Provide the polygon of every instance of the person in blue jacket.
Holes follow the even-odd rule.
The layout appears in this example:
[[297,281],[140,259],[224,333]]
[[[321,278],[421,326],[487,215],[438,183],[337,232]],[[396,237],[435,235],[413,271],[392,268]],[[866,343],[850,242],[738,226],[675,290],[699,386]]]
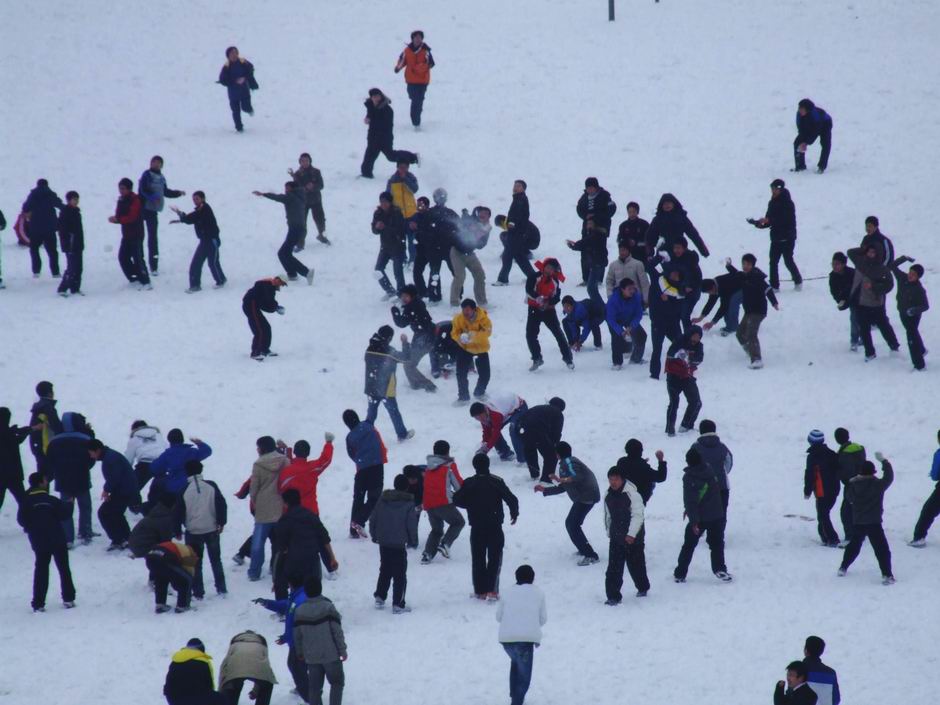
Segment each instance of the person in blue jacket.
[[246,59],[240,57],[237,47],[231,46],[226,49],[226,61],[220,72],[218,83],[226,87],[235,128],[239,132],[243,132],[243,124],[241,118],[242,111],[251,116],[254,112],[252,107],[250,91],[257,90],[259,86],[254,76],[254,65]]
[[632,343],[632,350],[630,360],[631,364],[639,364],[643,362],[642,358],[647,338],[647,334],[641,325],[643,310],[642,296],[635,282],[627,277],[619,282],[618,288],[613,291],[607,302],[606,311],[606,318],[611,334],[611,344],[613,369],[621,370],[625,353],[629,351],[628,343]]
[[368,420],[362,421],[354,410],[348,409],[342,415],[343,421],[349,430],[346,439],[347,454],[355,464],[356,470],[350,525],[350,538],[367,538],[364,527],[378,500],[384,486],[384,465],[387,460],[387,452],[380,434],[372,422]]
[[103,500],[98,512],[99,521],[111,541],[108,551],[121,550],[127,547],[127,541],[130,534],[130,527],[125,517],[125,513],[129,507],[139,507],[141,500],[135,473],[132,467],[122,453],[106,446],[99,439],[93,439],[87,442],[88,456],[96,462],[101,460],[104,485],[102,496]]
[[[907,544],[918,549],[926,546],[926,537],[933,522],[940,514],[940,447],[933,455],[931,469],[929,474],[930,480],[936,483],[933,491],[924,504],[914,530],[913,540]],[[938,443],[940,443],[940,430],[937,434]]]
[[163,210],[166,198],[174,199],[184,195],[186,191],[170,189],[162,172],[164,161],[162,156],[156,155],[151,158],[149,169],[143,172],[138,183],[138,194],[142,202],[141,214],[147,231],[148,262],[150,273],[155,277],[158,273],[159,257],[158,234],[158,214]]
[[192,445],[184,442],[183,432],[177,428],[168,431],[167,440],[170,445],[166,450],[151,463],[150,470],[154,478],[154,482],[160,491],[178,495],[184,491],[187,485],[188,479],[185,468],[186,463],[191,460],[202,461],[212,455],[212,448],[198,438],[191,437]]
[[562,324],[570,346],[575,351],[580,351],[589,335],[593,335],[593,344],[596,349],[602,349],[601,326],[606,317],[606,310],[603,303],[589,298],[576,302],[572,296],[566,295],[562,300],[562,306],[564,314]]
[[65,412],[62,418],[62,433],[57,434],[49,443],[46,457],[49,479],[55,479],[55,489],[61,498],[70,507],[69,516],[62,522],[68,545],[73,544],[76,538],[73,516],[76,503],[78,508],[78,537],[84,545],[90,544],[95,534],[92,528],[91,472],[94,462],[88,455],[87,444],[94,436],[94,432],[82,414],[74,412]]
[[290,589],[289,596],[285,599],[274,600],[262,598],[257,598],[252,601],[271,611],[284,616],[284,633],[275,640],[278,645],[285,645],[289,647],[287,661],[288,668],[292,676],[298,694],[305,694],[309,692],[308,678],[306,665],[297,654],[294,647],[294,621],[296,609],[307,601],[307,597],[303,584],[303,578],[298,575],[292,575],[288,578]]
[[56,243],[57,217],[56,210],[63,208],[63,203],[57,194],[51,190],[46,179],[41,178],[30,192],[22,207],[22,211],[27,217],[29,225],[29,245],[33,278],[39,278],[41,270],[42,262],[39,252],[44,246],[48,256],[50,270],[53,278],[58,278],[60,274],[58,251]]
[[796,122],[798,133],[794,141],[795,173],[806,170],[805,154],[809,145],[814,143],[818,137],[820,141],[821,151],[817,167],[817,173],[822,174],[826,171],[831,150],[831,145],[833,121],[830,115],[823,109],[815,105],[812,100],[805,98],[799,101]]

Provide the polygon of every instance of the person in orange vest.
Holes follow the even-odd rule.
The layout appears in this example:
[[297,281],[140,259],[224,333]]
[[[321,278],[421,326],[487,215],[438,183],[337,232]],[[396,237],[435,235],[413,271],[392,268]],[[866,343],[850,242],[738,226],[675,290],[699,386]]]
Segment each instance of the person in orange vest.
[[430,47],[424,43],[424,33],[420,29],[411,33],[411,41],[400,54],[394,70],[397,74],[404,68],[408,95],[411,102],[410,113],[411,121],[416,130],[420,130],[421,117],[425,95],[430,79],[430,71],[435,65]]

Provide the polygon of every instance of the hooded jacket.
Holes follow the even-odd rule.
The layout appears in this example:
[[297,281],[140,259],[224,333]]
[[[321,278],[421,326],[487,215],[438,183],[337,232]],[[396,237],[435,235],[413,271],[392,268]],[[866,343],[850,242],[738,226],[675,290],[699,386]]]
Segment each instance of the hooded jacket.
[[[50,441],[59,433],[63,433],[63,427],[56,408],[57,400],[51,398],[41,397],[31,408],[31,416],[29,425],[31,429],[30,438],[30,447],[35,456],[40,457],[45,454]],[[41,423],[43,428],[37,431],[31,428]]]
[[842,483],[846,485],[853,478],[857,475],[862,464],[866,459],[866,453],[864,447],[852,441],[840,446],[838,453],[839,471],[839,477]]
[[[453,317],[450,335],[451,339],[464,350],[472,355],[487,353],[490,349],[489,339],[492,332],[492,323],[485,309],[477,306],[473,320],[468,320],[461,312]],[[471,336],[469,342],[464,343],[459,339],[465,332]]]
[[857,475],[850,480],[846,487],[846,496],[852,507],[853,525],[864,525],[881,524],[883,516],[883,509],[884,493],[893,482],[894,474],[892,466],[886,459],[881,461],[883,477],[879,478],[873,475]]
[[433,455],[428,455],[426,469],[423,475],[423,486],[422,505],[425,510],[429,510],[452,504],[452,496],[464,483],[453,457]]
[[726,517],[721,499],[718,485],[713,472],[707,465],[701,463],[694,466],[687,466],[684,471],[683,480],[683,497],[685,512],[690,523],[694,525],[719,521]]
[[207,703],[215,692],[212,661],[211,656],[199,649],[184,647],[173,655],[167,674],[163,691],[169,705],[185,704],[198,702],[200,698],[204,698]]
[[[646,244],[648,253],[652,253],[659,249],[664,249],[671,253],[673,244],[680,238],[684,236],[694,244],[699,253],[706,257],[710,256],[709,251],[697,230],[688,217],[686,212],[679,201],[672,194],[666,193],[661,198],[657,206],[656,214],[650,223],[646,233]],[[663,211],[663,203],[668,200],[675,204],[671,211]],[[659,244],[661,238],[663,243]]]
[[712,470],[718,483],[719,489],[725,492],[729,491],[729,475],[733,466],[733,454],[721,441],[717,433],[703,433],[691,447],[698,451],[704,463]]
[[84,249],[84,239],[83,226],[80,208],[64,204],[60,212],[57,224],[60,245],[64,253],[68,254],[81,253]]
[[55,489],[66,496],[77,497],[91,488],[91,470],[96,462],[89,457],[87,445],[92,436],[83,415],[72,412],[66,412],[59,434],[50,441],[46,452],[47,466],[55,480]]
[[600,501],[600,495],[596,477],[592,471],[578,458],[573,456],[559,459],[557,476],[563,481],[557,485],[544,488],[543,495],[549,496],[566,493],[573,503],[588,504],[593,505]]
[[346,444],[347,454],[355,464],[357,471],[369,467],[384,465],[387,461],[387,450],[379,432],[370,421],[361,421],[346,435]]
[[64,207],[60,197],[46,185],[36,185],[30,192],[22,207],[22,211],[30,214],[29,229],[34,236],[46,237],[55,233],[57,225],[57,215],[56,210]]
[[365,366],[365,374],[364,393],[369,397],[375,399],[395,398],[397,390],[396,368],[398,364],[406,361],[402,355],[395,349],[377,332],[371,337],[364,356]]
[[185,443],[170,444],[158,457],[151,462],[150,468],[154,481],[161,490],[175,494],[180,494],[185,488],[187,484],[187,477],[185,467],[186,463],[191,460],[202,461],[212,455],[212,450],[209,445],[200,441],[194,445]]
[[694,373],[704,360],[704,349],[700,338],[698,343],[692,342],[692,335],[697,333],[700,337],[703,331],[699,326],[693,325],[686,334],[670,345],[667,351],[665,369],[666,375],[682,379],[694,378]]
[[645,510],[645,503],[635,485],[625,480],[620,490],[608,489],[605,498],[605,524],[611,543],[621,545],[625,544],[626,537],[637,538],[644,524]]
[[178,524],[174,514],[173,508],[166,506],[158,501],[146,516],[141,519],[133,528],[128,539],[128,545],[134,556],[138,558],[144,557],[156,545],[170,540],[178,533]]
[[619,337],[623,337],[625,330],[634,331],[641,325],[644,308],[642,296],[639,287],[630,298],[623,298],[622,290],[618,288],[611,293],[608,299],[606,307],[606,321],[613,334]]
[[175,505],[175,516],[177,525],[184,525],[188,533],[196,535],[204,535],[218,532],[227,522],[227,504],[223,494],[215,483],[203,479],[201,474],[190,476],[186,488]]
[[278,551],[284,554],[284,575],[289,576],[308,576],[315,573],[321,549],[330,543],[331,537],[317,515],[302,506],[291,507],[278,519],[273,532],[273,539]]
[[760,229],[769,229],[771,242],[788,242],[797,240],[797,233],[795,209],[795,205],[788,189],[782,188],[779,195],[769,200],[765,216],[768,222],[766,225],[754,225]]
[[288,458],[283,454],[275,451],[260,455],[253,464],[250,485],[250,496],[255,508],[255,523],[260,524],[277,522],[283,514],[284,505],[277,486],[280,471],[289,463]]
[[764,272],[755,266],[747,272],[737,270],[734,266],[729,264],[727,270],[736,277],[742,289],[742,307],[745,314],[767,315],[768,309],[767,301],[776,306],[778,302],[772,288],[768,283]]
[[[300,167],[293,172],[292,178],[295,184],[302,189],[304,194],[307,205],[312,205],[322,202],[322,197],[321,193],[324,187],[324,181],[320,170],[312,166],[306,167]],[[307,184],[312,184],[313,188],[307,188]]]
[[261,311],[270,313],[274,313],[278,307],[278,303],[276,299],[277,288],[271,279],[263,279],[257,281],[245,294],[243,298],[243,311],[247,311],[255,307]]
[[809,444],[804,477],[804,496],[815,495],[816,499],[837,497],[840,491],[839,466],[839,455],[824,443]]
[[24,475],[19,446],[27,439],[31,430],[27,427],[10,426],[7,419],[0,420],[0,481],[6,481],[11,484],[22,484]]
[[142,426],[131,433],[124,455],[133,467],[140,463],[151,463],[168,448],[167,442],[158,428],[151,426]]
[[325,664],[339,661],[347,656],[347,649],[340,615],[331,600],[321,595],[308,599],[296,609],[293,624],[293,639],[296,652],[304,664]]
[[581,240],[575,243],[572,248],[581,252],[591,266],[605,266],[608,261],[608,250],[607,241],[610,234],[612,218],[618,209],[607,190],[599,189],[592,197],[585,191],[579,199],[576,210],[578,215],[583,220],[581,235]]
[[640,494],[644,504],[648,503],[655,489],[655,485],[666,481],[668,468],[666,461],[658,461],[657,470],[653,470],[648,461],[638,455],[630,455],[619,458],[616,467],[619,474],[628,482],[635,486]]
[[392,313],[394,324],[400,328],[410,327],[415,336],[425,337],[429,340],[433,339],[434,333],[434,323],[428,311],[425,302],[416,296],[410,303],[404,305],[400,308],[396,306],[392,308]]
[[52,553],[66,548],[66,539],[63,522],[72,518],[72,506],[49,494],[47,490],[36,488],[29,491],[17,511],[17,521],[27,534],[32,548],[36,552]]
[[591,334],[593,328],[604,322],[606,314],[606,309],[603,303],[588,298],[575,302],[572,311],[564,316],[562,320],[563,327],[570,342],[578,342],[582,345]]
[[105,445],[101,459],[102,472],[104,479],[104,491],[114,498],[122,501],[131,506],[140,504],[141,500],[136,476],[132,467],[123,454]]
[[386,190],[392,195],[393,201],[393,205],[400,210],[403,218],[411,218],[417,211],[415,195],[419,188],[418,180],[414,174],[409,171],[402,177],[397,170],[388,180]]
[[902,257],[893,261],[890,266],[897,283],[897,305],[899,313],[906,318],[922,314],[929,310],[929,304],[925,289],[920,281],[910,282],[907,277],[907,273],[900,270],[900,264],[911,260],[907,257]]
[[536,272],[527,277],[526,285],[527,303],[529,307],[544,310],[550,309],[557,305],[561,297],[561,283],[566,280],[563,273],[559,268],[551,277],[544,273],[547,260],[536,261],[534,267]]
[[417,535],[418,514],[415,508],[414,497],[409,493],[392,489],[384,490],[369,519],[369,527],[373,542],[386,547],[403,548],[407,545],[416,545],[418,540]]
[[223,689],[227,682],[237,679],[246,679],[256,681],[262,681],[275,684],[277,680],[271,667],[268,656],[268,646],[264,637],[252,631],[248,630],[233,637],[226,655],[221,664],[219,678],[219,687]]
[[474,476],[466,479],[461,487],[454,494],[452,498],[453,504],[467,510],[468,520],[471,526],[490,529],[501,528],[504,519],[503,502],[509,507],[510,517],[513,521],[519,516],[519,501],[500,477],[492,475],[488,472],[482,473],[478,471]]
[[379,105],[375,106],[370,98],[365,100],[364,104],[368,121],[368,128],[367,137],[368,143],[378,146],[393,145],[394,112],[390,105],[391,101],[388,97],[383,95]]

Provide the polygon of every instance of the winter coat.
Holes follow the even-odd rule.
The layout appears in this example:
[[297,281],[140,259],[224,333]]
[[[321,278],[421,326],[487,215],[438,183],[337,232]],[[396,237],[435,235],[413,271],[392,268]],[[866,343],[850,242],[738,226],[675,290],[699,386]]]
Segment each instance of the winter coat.
[[357,471],[366,468],[384,465],[387,461],[387,451],[380,434],[371,421],[361,421],[356,427],[349,431],[346,437],[346,447],[348,456],[355,464]]
[[183,443],[172,444],[155,459],[151,462],[150,470],[156,484],[162,491],[179,494],[185,489],[187,484],[186,463],[191,460],[203,461],[212,455],[212,448],[203,442],[199,442],[194,445]]
[[306,198],[303,191],[299,188],[294,188],[287,192],[282,194],[269,192],[263,193],[262,196],[270,200],[278,202],[284,206],[286,221],[289,229],[293,229],[300,230],[305,228],[306,224]]
[[133,467],[140,463],[151,463],[167,449],[168,445],[159,429],[151,426],[145,426],[137,429],[131,433],[124,455]]
[[[56,408],[57,400],[44,397],[35,402],[31,408],[30,429],[30,447],[35,456],[40,457],[44,455],[51,440],[59,433],[63,433],[63,427]],[[35,431],[31,428],[41,423],[43,428]]]
[[194,705],[198,702],[210,702],[215,693],[212,662],[211,656],[198,649],[184,647],[173,655],[167,674],[163,691],[169,705]]
[[840,491],[839,466],[838,454],[822,442],[808,446],[806,465],[804,476],[804,496],[815,495],[816,498],[836,498]]
[[395,398],[397,389],[396,369],[398,364],[406,361],[402,354],[392,347],[376,333],[370,340],[364,357],[365,367],[365,374],[364,393],[369,397],[375,399]]
[[521,192],[512,194],[512,199],[510,207],[507,213],[506,220],[508,230],[516,234],[525,234],[530,224],[530,210],[528,198],[525,192]]
[[838,305],[840,310],[844,310],[849,307],[854,278],[856,270],[852,267],[845,265],[841,272],[831,271],[829,275],[829,287],[832,298]]
[[645,503],[635,485],[625,480],[620,490],[608,489],[605,498],[605,521],[608,535],[612,544],[624,545],[627,537],[637,538],[643,526],[645,517]]
[[36,553],[43,552],[51,553],[66,548],[66,538],[62,521],[71,520],[73,508],[70,504],[50,495],[45,489],[31,489],[18,508],[17,521],[27,534],[32,548]]
[[725,518],[725,512],[722,502],[717,481],[713,472],[707,465],[701,463],[694,466],[687,466],[684,471],[683,482],[683,491],[684,509],[690,523],[694,525],[718,521]]
[[56,232],[57,218],[56,210],[63,208],[63,204],[59,196],[47,186],[37,186],[30,191],[30,192],[22,207],[22,211],[30,214],[29,227],[31,233],[42,238]]
[[836,671],[825,664],[817,657],[805,657],[803,663],[807,670],[807,683],[818,697],[817,705],[839,705],[841,698]]
[[[671,253],[673,244],[684,235],[704,257],[709,256],[709,251],[697,230],[688,217],[686,212],[676,198],[670,194],[663,194],[657,207],[656,214],[650,223],[646,233],[646,242],[647,252],[653,253],[658,249],[664,249]],[[662,205],[665,200],[671,200],[676,204],[670,212],[663,211]]]
[[[472,355],[487,353],[490,349],[489,339],[492,332],[492,324],[486,310],[478,306],[472,320],[468,320],[461,312],[453,317],[450,338],[461,348]],[[465,334],[470,334],[470,342],[464,343],[459,339]]]
[[544,488],[543,495],[548,496],[565,493],[573,503],[588,504],[592,505],[600,501],[600,495],[597,480],[593,472],[581,461],[574,456],[563,459],[559,459],[557,475],[563,481],[556,485]]
[[164,198],[177,198],[183,195],[183,191],[173,190],[168,187],[162,171],[155,171],[148,169],[142,173],[138,183],[138,193],[143,202],[143,208],[148,211],[159,212],[164,209]]
[[427,253],[430,257],[448,260],[452,243],[456,240],[459,220],[457,213],[446,206],[433,205],[428,211],[428,221],[431,234],[430,246]]
[[585,191],[579,199],[576,210],[583,222],[582,226],[581,239],[573,245],[572,249],[580,251],[588,263],[593,267],[606,265],[608,261],[608,253],[607,240],[610,234],[612,216],[616,213],[617,207],[606,190],[601,189],[595,193],[593,198]]
[[270,313],[274,313],[278,307],[278,303],[276,299],[277,289],[270,279],[257,280],[254,285],[247,291],[243,298],[243,309],[247,309],[252,307],[256,307],[262,311]]
[[774,697],[774,705],[817,705],[818,698],[816,694],[806,682],[793,689],[785,688],[779,682],[775,688]]
[[[220,71],[218,82],[227,88],[229,100],[241,99],[250,95],[250,90],[257,90],[259,86],[254,76],[254,65],[242,56],[237,61],[232,63],[227,60]],[[237,83],[239,78],[246,78],[245,83]]]
[[[380,247],[382,251],[392,255],[404,255],[405,249],[405,224],[402,212],[398,207],[392,205],[387,210],[378,206],[374,212],[372,222],[372,232],[380,237]],[[383,224],[382,228],[377,227],[379,223]]]
[[489,413],[489,421],[481,422],[482,432],[482,442],[487,452],[492,449],[502,436],[501,431],[510,416],[516,412],[525,401],[516,394],[500,395],[489,400],[485,405]]
[[104,479],[104,485],[103,489],[110,497],[126,502],[130,507],[141,503],[141,499],[136,476],[132,467],[122,453],[105,445],[101,459],[102,471]]
[[569,340],[583,344],[591,334],[592,329],[605,321],[606,311],[604,304],[591,299],[584,299],[575,303],[571,312],[563,317],[562,324]]
[[248,630],[233,637],[226,655],[221,664],[219,676],[219,687],[223,688],[227,682],[238,679],[269,682],[273,684],[277,682],[269,661],[267,643],[263,636],[252,631]]
[[886,296],[894,286],[890,269],[876,260],[869,260],[864,254],[862,248],[852,248],[846,254],[856,267],[852,288],[852,300],[857,301],[858,305],[868,308],[879,308],[884,306],[886,302]]
[[454,249],[464,255],[471,255],[474,251],[483,249],[488,242],[492,226],[488,224],[484,224],[474,215],[469,214],[464,210],[459,220],[451,243]]
[[331,542],[330,535],[316,514],[305,508],[299,506],[289,508],[278,520],[273,531],[273,538],[277,551],[283,553],[285,576],[307,576],[317,564],[321,549]]
[[452,504],[452,496],[461,486],[464,482],[453,458],[434,455],[428,455],[427,459],[426,468],[423,474],[423,509],[429,510]]
[[717,433],[703,433],[690,448],[697,450],[703,461],[713,472],[718,483],[719,489],[725,492],[729,491],[729,480],[728,476],[733,466],[733,454],[721,441]]
[[789,242],[797,240],[797,233],[795,209],[795,205],[788,189],[782,188],[779,195],[769,200],[765,216],[768,222],[766,225],[756,225],[760,229],[770,228],[770,238],[772,242]]
[[274,451],[260,455],[253,465],[250,484],[250,497],[255,509],[255,522],[259,524],[276,522],[282,515],[284,505],[277,486],[279,473],[289,462],[285,454]]
[[861,466],[866,461],[866,453],[864,447],[852,442],[850,442],[840,447],[838,452],[839,472],[840,481],[845,485],[859,473]]
[[81,253],[84,249],[84,237],[81,213],[79,208],[64,204],[60,212],[57,227],[61,249],[66,254]]
[[128,539],[128,545],[134,556],[138,558],[144,557],[155,545],[171,540],[178,532],[178,523],[174,515],[173,509],[158,502],[153,507],[148,514],[139,521],[133,528]]
[[414,498],[412,494],[392,489],[383,491],[369,519],[369,527],[373,542],[381,546],[403,548],[407,545],[417,544],[417,533],[418,515],[415,509]]
[[8,484],[23,484],[24,474],[19,446],[29,437],[30,429],[26,427],[3,425],[0,429],[0,481]]
[[[295,184],[302,189],[305,196],[306,205],[314,205],[322,201],[322,191],[324,187],[324,182],[320,170],[312,166],[299,168],[293,172],[292,178]],[[307,188],[307,184],[312,184],[314,188]]]
[[690,296],[699,291],[703,277],[700,265],[699,254],[688,248],[681,256],[677,257],[669,250],[670,261],[663,267],[666,272],[679,271],[681,276],[681,292],[683,296]]
[[643,261],[647,252],[646,247],[646,236],[649,226],[649,222],[639,217],[633,220],[628,219],[621,222],[618,228],[617,239],[618,247],[625,242],[631,246],[631,255],[639,260]]
[[181,214],[179,217],[181,222],[193,225],[195,234],[200,241],[205,240],[219,240],[220,232],[212,207],[207,203],[203,202],[203,204],[188,214]]
[[726,312],[733,296],[742,289],[743,283],[736,271],[717,276],[714,279],[717,289],[717,293],[713,294],[709,294],[707,301],[701,312],[700,316],[703,318],[707,317],[716,304],[719,303],[719,307],[712,319],[712,322],[717,322],[722,319]]
[[410,218],[416,213],[417,209],[415,198],[415,194],[419,189],[418,181],[414,173],[408,172],[402,177],[397,170],[388,180],[386,190],[391,193],[393,206],[399,209],[404,218]]
[[519,420],[519,427],[522,434],[527,435],[531,434],[533,437],[544,436],[554,444],[560,441],[564,425],[564,415],[562,411],[550,404],[543,404],[531,407],[523,413]]
[[296,653],[305,664],[326,664],[336,662],[347,656],[347,651],[340,615],[332,602],[326,597],[319,595],[308,599],[295,610],[293,628],[293,637]]
[[623,456],[617,462],[616,469],[624,480],[634,485],[640,494],[644,504],[648,503],[655,489],[655,485],[666,481],[668,468],[666,461],[658,461],[657,470],[654,471],[647,460],[638,456]]
[[867,525],[878,524],[882,523],[884,494],[893,482],[894,476],[893,468],[887,460],[881,461],[883,475],[881,478],[871,475],[856,475],[846,485],[846,496],[852,507],[853,525]]
[[184,525],[188,534],[203,535],[218,532],[227,522],[227,504],[223,494],[218,487],[215,482],[204,480],[200,474],[189,477],[186,488],[175,505],[174,512],[177,525]]
[[122,238],[143,238],[144,234],[144,224],[142,216],[142,199],[136,194],[131,192],[118,198],[116,206],[115,217],[117,222],[121,227]]
[[642,295],[643,302],[648,304],[649,296],[650,279],[642,262],[632,256],[628,256],[626,259],[616,258],[609,264],[605,279],[606,293],[609,298],[613,292],[624,278],[629,278],[637,285]]
[[174,565],[179,567],[186,571],[190,576],[194,575],[194,571],[200,560],[192,547],[173,541],[166,541],[153,546],[150,550],[147,555],[148,564],[151,560],[156,560]]
[[367,139],[368,144],[376,146],[389,146],[393,145],[394,112],[390,105],[391,101],[384,95],[378,106],[374,105],[370,97],[364,103],[368,125]]
[[624,298],[621,289],[615,289],[608,299],[606,306],[606,321],[613,334],[621,338],[627,330],[632,332],[640,326],[644,310],[642,296],[638,288],[630,298]]
[[487,529],[500,528],[504,520],[503,503],[509,508],[510,518],[514,521],[518,517],[519,509],[518,499],[509,489],[501,478],[487,473],[480,473],[466,479],[461,487],[452,496],[453,504],[467,510],[468,520],[471,526]]
[[920,281],[910,282],[907,278],[907,273],[900,270],[900,264],[911,260],[907,257],[902,257],[893,261],[890,266],[897,282],[897,305],[899,312],[902,316],[910,317],[923,314],[930,308],[925,289]]
[[67,496],[75,497],[89,490],[91,486],[91,470],[96,462],[89,457],[87,445],[92,436],[82,415],[67,411],[63,419],[62,432],[50,441],[46,455],[48,471],[55,480],[55,490]]
[[542,627],[547,621],[547,612],[545,596],[541,589],[533,584],[516,584],[501,592],[496,614],[496,618],[500,625],[498,638],[500,643],[531,643],[540,644],[542,637]]
[[430,83],[430,71],[435,65],[430,46],[423,43],[416,48],[410,41],[400,55],[395,68],[396,73],[403,68],[405,69],[405,79],[407,84],[426,85]]
[[731,265],[727,265],[728,271],[736,277],[742,289],[742,307],[745,314],[767,315],[768,310],[767,301],[776,306],[778,302],[772,288],[768,283],[764,272],[755,266],[748,272],[739,271]]
[[325,442],[320,457],[314,460],[293,457],[291,452],[287,453],[290,463],[280,471],[278,482],[278,492],[282,494],[289,489],[295,489],[300,493],[301,505],[315,514],[319,515],[319,511],[317,499],[317,489],[319,477],[329,466],[332,460],[334,448],[332,442]]
[[561,298],[561,283],[565,281],[565,276],[560,270],[549,276],[544,272],[546,261],[542,260],[535,263],[534,267],[535,272],[527,277],[526,285],[527,303],[529,307],[544,310],[552,308],[558,304]]
[[285,615],[284,626],[284,631],[280,639],[290,647],[294,646],[294,631],[293,626],[296,613],[299,608],[308,600],[303,586],[290,593],[287,598],[278,600],[262,599],[260,604],[267,609],[281,615]]
[[798,131],[798,140],[800,143],[811,144],[822,134],[826,132],[831,132],[833,125],[833,121],[830,115],[823,109],[811,103],[812,107],[808,110],[806,115],[801,115],[797,110],[796,117],[796,124]]
[[895,259],[895,251],[892,241],[877,228],[874,233],[864,235],[859,246],[863,251],[873,245],[877,251],[877,261],[887,266]]
[[665,369],[666,375],[682,379],[693,377],[695,372],[704,360],[704,348],[702,342],[694,343],[691,338],[692,333],[698,332],[701,336],[701,329],[697,326],[692,326],[688,332],[671,344],[667,351]]
[[404,305],[400,308],[396,306],[391,309],[393,320],[396,326],[403,328],[410,327],[415,338],[422,337],[432,341],[434,334],[434,323],[428,311],[425,302],[415,296],[410,303]]

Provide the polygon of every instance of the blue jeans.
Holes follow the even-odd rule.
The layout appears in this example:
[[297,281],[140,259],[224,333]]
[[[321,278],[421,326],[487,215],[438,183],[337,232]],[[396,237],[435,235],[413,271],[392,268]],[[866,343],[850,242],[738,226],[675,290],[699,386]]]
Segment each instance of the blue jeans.
[[501,644],[511,660],[510,677],[510,689],[511,705],[523,705],[526,694],[529,688],[533,668],[534,642],[511,642]]
[[392,397],[382,399],[374,397],[369,397],[366,421],[374,423],[377,417],[379,404],[383,402],[390,418],[398,438],[402,439],[407,435],[407,431],[398,407],[396,398]]
[[91,497],[89,489],[76,496],[71,496],[64,493],[60,492],[61,499],[70,503],[72,509],[69,517],[62,522],[65,531],[67,544],[75,542],[75,528],[73,519],[75,503],[77,502],[79,515],[78,524],[79,525],[78,534],[79,538],[86,539],[91,539],[93,536],[91,515],[92,511]]
[[605,274],[605,265],[593,265],[589,267],[586,285],[589,298],[604,307],[605,303],[599,292],[598,286],[604,282]]
[[265,559],[265,543],[268,539],[275,524],[274,522],[268,523],[257,523],[256,521],[252,538],[250,562],[248,572],[248,577],[253,580],[259,580]]
[[743,295],[743,291],[737,291],[731,297],[729,301],[728,307],[724,315],[724,330],[730,333],[736,332],[739,324],[740,316],[740,311]]

